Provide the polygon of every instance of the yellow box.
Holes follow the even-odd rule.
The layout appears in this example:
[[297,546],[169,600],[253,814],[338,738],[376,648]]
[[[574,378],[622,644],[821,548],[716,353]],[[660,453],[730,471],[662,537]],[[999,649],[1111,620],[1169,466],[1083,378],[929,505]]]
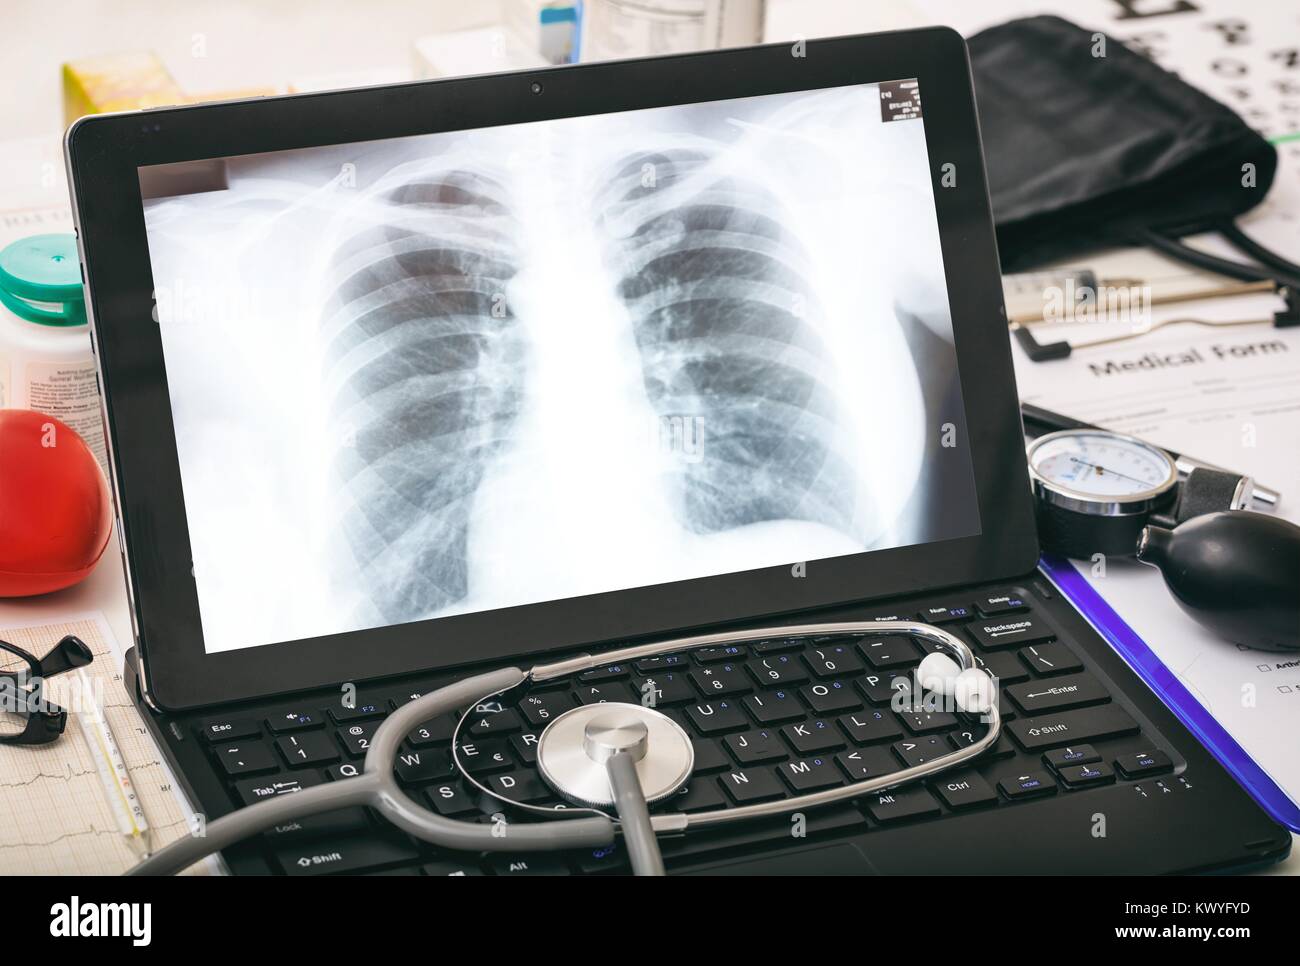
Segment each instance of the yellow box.
[[63,80],[65,123],[70,124],[78,118],[90,114],[181,104],[189,100],[163,64],[153,52],[144,51],[104,55],[63,64]]

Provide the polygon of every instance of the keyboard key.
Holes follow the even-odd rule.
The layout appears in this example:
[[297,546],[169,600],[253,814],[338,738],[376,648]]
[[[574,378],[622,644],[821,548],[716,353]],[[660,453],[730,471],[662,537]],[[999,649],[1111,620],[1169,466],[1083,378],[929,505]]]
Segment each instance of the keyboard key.
[[1073,765],[1093,763],[1101,760],[1101,756],[1092,745],[1085,743],[1066,747],[1047,752],[1042,757],[1049,766],[1058,771],[1063,768]]
[[636,671],[649,674],[666,670],[679,669],[690,665],[685,654],[674,654],[670,655],[660,655],[639,660],[633,664]]
[[623,681],[609,681],[583,683],[577,686],[574,693],[578,701],[584,705],[610,702],[640,704],[639,696],[634,692],[629,684]]
[[682,672],[665,670],[643,677],[636,677],[632,679],[633,686],[639,696],[639,703],[646,704],[645,699],[648,694],[653,694],[651,702],[648,706],[656,708],[689,702],[697,697],[696,691],[691,686],[686,674]]
[[900,766],[885,747],[871,747],[839,752],[835,760],[850,781],[859,782],[879,777],[900,770]]
[[1109,694],[1100,682],[1086,671],[1073,675],[1029,682],[1005,688],[1005,692],[1021,710],[1028,714],[1039,714],[1043,712],[1103,703],[1110,700]]
[[698,774],[721,770],[732,766],[732,762],[717,740],[698,739],[693,741],[694,755],[694,765],[693,772]]
[[1025,647],[1019,651],[1019,658],[1027,667],[1041,675],[1052,675],[1069,673],[1082,670],[1082,664],[1064,644],[1056,642]]
[[358,703],[350,708],[340,704],[329,709],[329,716],[337,724],[344,724],[352,721],[383,717],[385,713],[384,706],[377,702],[368,702],[366,703]]
[[349,778],[357,777],[363,773],[363,766],[361,762],[346,762],[330,766],[325,770],[325,774],[333,781],[343,780]]
[[875,635],[864,639],[857,645],[860,653],[877,670],[895,669],[913,664],[920,660],[920,652],[910,638],[902,635]]
[[478,776],[512,768],[515,764],[506,742],[502,740],[463,742],[457,749],[457,755],[462,765],[471,775]]
[[353,757],[363,757],[369,749],[371,740],[380,723],[376,721],[363,721],[353,723],[337,730],[336,734],[347,752]]
[[858,687],[868,702],[877,705],[889,705],[899,690],[911,690],[911,676],[907,671],[901,672],[883,672],[879,674],[867,674],[858,679]]
[[902,730],[893,714],[883,710],[868,710],[845,715],[838,719],[838,723],[854,744],[867,744],[901,737]]
[[412,747],[421,747],[444,743],[448,743],[452,740],[457,719],[449,713],[426,722],[419,726],[406,736],[406,740]]
[[539,734],[535,732],[524,732],[511,736],[508,741],[517,758],[525,765],[533,765],[536,761],[536,750]]
[[339,760],[341,756],[338,747],[329,735],[321,732],[305,732],[276,739],[275,744],[281,755],[291,767],[310,765],[328,764]]
[[843,735],[829,720],[815,719],[784,726],[781,730],[782,734],[799,755],[806,755],[842,748],[846,743]]
[[924,711],[901,711],[898,716],[911,733],[919,735],[950,730],[957,726],[957,719],[952,713],[941,711],[930,712]]
[[1016,592],[999,592],[994,594],[984,596],[976,599],[976,605],[984,615],[989,616],[1007,613],[1028,611],[1029,607],[1024,595]]
[[266,720],[266,724],[273,734],[284,734],[303,729],[318,727],[324,723],[324,717],[322,713],[314,711],[292,711],[270,716]]
[[749,645],[750,652],[755,655],[766,655],[801,649],[804,645],[806,639],[794,637],[778,638],[759,641]]
[[219,746],[216,753],[217,759],[227,776],[238,776],[279,770],[279,766],[266,746],[259,742],[241,742],[236,744]]
[[903,763],[910,767],[926,764],[941,756],[951,753],[953,748],[942,736],[932,735],[927,737],[919,737],[896,742],[891,746],[894,752]]
[[572,874],[562,859],[555,855],[548,855],[544,853],[532,854],[507,855],[499,854],[488,854],[486,859],[487,865],[495,876],[566,876]]
[[787,686],[804,682],[809,679],[809,673],[797,654],[768,654],[747,663],[748,670],[760,687]]
[[729,695],[751,691],[752,687],[744,672],[742,665],[735,663],[719,663],[689,671],[691,680],[706,698]]
[[1002,687],[1030,679],[1029,672],[1021,662],[1012,654],[1005,651],[974,655],[977,665],[989,673],[998,683]]
[[887,823],[936,814],[940,811],[938,803],[925,787],[917,785],[912,785],[868,796],[860,801],[875,819],[882,823]]
[[937,625],[966,620],[976,616],[974,608],[967,605],[938,605],[923,608],[918,616],[922,622]]
[[775,798],[784,797],[782,787],[774,773],[766,768],[734,771],[721,775],[717,780],[730,797],[739,805],[743,805]]
[[395,763],[395,773],[399,781],[410,784],[430,782],[448,778],[456,773],[448,751],[436,749],[424,749],[402,752],[397,755]]
[[478,865],[470,862],[459,862],[448,860],[429,862],[420,868],[425,876],[454,877],[464,877],[481,876],[485,874]]
[[554,797],[550,789],[535,770],[492,775],[487,778],[486,785],[497,794],[511,801],[527,803],[540,802]]
[[242,738],[259,737],[261,733],[261,725],[257,720],[249,719],[223,718],[208,719],[201,723],[198,729],[199,733],[210,743],[233,741]]
[[[610,844],[569,853],[569,857],[577,865],[580,872],[585,875],[597,875],[614,873],[625,874],[630,873],[630,865],[621,840]],[[714,789],[720,803],[722,800],[721,793]]]
[[1005,619],[978,621],[965,626],[965,630],[969,632],[980,646],[990,650],[994,649],[1035,644],[1052,640],[1053,634],[1043,624],[1027,616],[1012,616]]
[[357,835],[282,848],[275,852],[276,861],[284,872],[292,876],[344,873],[350,874],[380,866],[412,863],[420,857],[411,840],[390,835],[375,835]]
[[519,703],[519,708],[530,725],[537,728],[543,727],[556,717],[577,706],[577,702],[565,692],[551,692],[550,693],[530,694]]
[[723,661],[732,660],[744,657],[745,653],[743,646],[737,645],[726,645],[728,646],[699,648],[691,652],[696,663],[700,665],[706,665]]
[[619,679],[627,677],[630,672],[630,667],[625,664],[609,664],[579,674],[578,680],[584,682]]
[[993,746],[985,751],[981,756],[981,760],[986,760],[1010,757],[1016,753],[1015,748],[1010,741],[1005,733],[1001,733]]
[[805,717],[806,709],[792,692],[784,690],[774,690],[744,697],[742,704],[760,725],[775,725]]
[[1033,751],[1135,733],[1139,727],[1128,713],[1114,703],[1042,716],[1021,719],[1007,723],[1006,728],[1024,750]]
[[730,701],[722,700],[687,706],[686,713],[691,723],[698,732],[705,735],[719,734],[726,731],[741,729],[748,725],[748,720],[738,706]]
[[777,771],[795,793],[805,793],[842,785],[842,778],[831,758],[813,757],[777,765]]
[[1004,778],[998,782],[998,786],[1009,798],[1018,799],[1055,794],[1057,790],[1056,785],[1048,773],[1035,771]]
[[458,816],[480,811],[466,792],[460,782],[436,785],[425,789],[425,797],[431,807],[443,816]]
[[989,804],[997,801],[997,792],[975,771],[963,771],[952,775],[944,777],[935,782],[935,789],[948,806],[955,810]]
[[716,782],[703,778],[699,778],[691,781],[674,795],[669,803],[673,809],[683,812],[693,812],[723,807],[727,802]]
[[357,806],[296,818],[271,827],[262,833],[268,842],[275,845],[283,845],[299,840],[315,838],[344,836],[371,828],[364,809]]
[[517,711],[512,708],[508,708],[493,712],[481,713],[477,711],[467,719],[468,731],[472,737],[478,738],[508,734],[522,729],[523,723]]
[[811,684],[799,690],[799,694],[812,710],[819,714],[831,714],[862,707],[862,700],[847,680],[831,680]]
[[244,805],[251,805],[263,800],[286,794],[292,794],[307,788],[320,784],[322,780],[318,772],[303,771],[292,774],[281,774],[264,778],[242,780],[234,784],[235,794]]
[[1073,788],[1112,783],[1116,777],[1110,765],[1104,762],[1089,764],[1073,765],[1058,770],[1058,774],[1068,787]]
[[739,763],[744,766],[779,761],[788,757],[788,750],[775,731],[760,729],[729,736],[725,740],[725,744]]
[[1120,756],[1115,761],[1115,766],[1123,777],[1127,779],[1139,778],[1172,770],[1173,765],[1168,755],[1161,751],[1156,750]]
[[821,678],[852,677],[864,669],[864,663],[849,643],[835,643],[811,649],[804,654],[803,658],[813,675]]
[[391,710],[397,710],[403,706],[423,696],[424,691],[411,691],[391,696],[388,700],[388,704]]

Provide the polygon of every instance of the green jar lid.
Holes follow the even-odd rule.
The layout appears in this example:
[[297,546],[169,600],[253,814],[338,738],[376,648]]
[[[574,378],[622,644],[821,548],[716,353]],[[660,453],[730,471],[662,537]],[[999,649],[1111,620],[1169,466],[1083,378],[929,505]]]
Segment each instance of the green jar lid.
[[53,326],[73,326],[86,324],[83,289],[75,238],[69,234],[44,234],[21,239],[0,250],[0,303],[17,315],[32,322]]

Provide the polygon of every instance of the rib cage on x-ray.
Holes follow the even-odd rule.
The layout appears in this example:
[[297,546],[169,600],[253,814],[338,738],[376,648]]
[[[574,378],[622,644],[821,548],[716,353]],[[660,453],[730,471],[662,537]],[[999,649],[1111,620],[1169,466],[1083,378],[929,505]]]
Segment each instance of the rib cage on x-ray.
[[792,519],[819,522],[861,541],[872,513],[859,490],[852,444],[831,380],[832,360],[818,327],[820,308],[803,273],[804,254],[792,232],[780,223],[781,207],[770,192],[752,179],[718,168],[718,154],[690,146],[635,154],[623,158],[605,195],[603,225],[613,240],[619,295],[628,304],[650,403],[660,418],[699,419],[699,460],[678,460],[668,476],[674,507],[684,527],[695,533],[714,533],[757,522]]
[[519,409],[524,347],[502,293],[516,270],[513,226],[503,185],[487,177],[455,169],[408,176],[363,198],[332,262],[331,275],[339,280],[324,316],[327,380],[332,392],[331,417],[349,432],[334,461],[341,513],[338,538],[356,569],[339,575],[357,591],[359,616],[397,622],[423,618],[466,596],[469,516],[486,467],[506,439]]

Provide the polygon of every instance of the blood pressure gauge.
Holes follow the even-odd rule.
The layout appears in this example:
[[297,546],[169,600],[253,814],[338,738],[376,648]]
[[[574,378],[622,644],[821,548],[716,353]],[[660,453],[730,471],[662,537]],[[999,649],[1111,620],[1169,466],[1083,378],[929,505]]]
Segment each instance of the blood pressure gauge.
[[1133,555],[1140,533],[1152,515],[1167,510],[1175,498],[1178,474],[1174,459],[1163,450],[1135,438],[1103,430],[1081,429],[1050,433],[1034,440],[1026,451],[1035,499],[1040,542],[1046,550],[1087,560],[1094,554]]

